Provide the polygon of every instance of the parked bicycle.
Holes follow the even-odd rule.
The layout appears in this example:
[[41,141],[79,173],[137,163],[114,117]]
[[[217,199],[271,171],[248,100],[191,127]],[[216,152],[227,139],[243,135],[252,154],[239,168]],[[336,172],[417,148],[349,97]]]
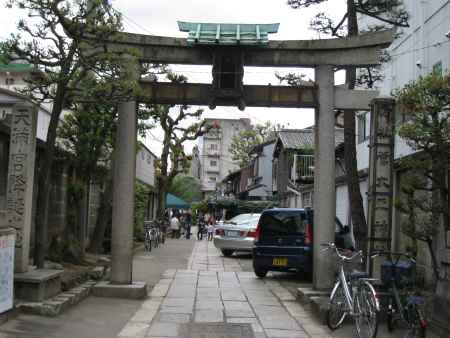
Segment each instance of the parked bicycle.
[[157,248],[161,242],[161,236],[162,238],[161,232],[158,225],[155,222],[151,221],[144,221],[144,229],[145,237],[144,246],[146,251],[150,252],[152,248],[152,247]]
[[[385,251],[380,251],[374,253],[371,257],[372,259],[379,256],[386,256],[386,261],[381,264],[381,279],[384,285],[388,290],[387,319],[388,330],[392,332],[401,321],[407,325],[407,332],[404,338],[425,338],[428,323],[423,314],[422,308],[425,304],[425,300],[413,287],[415,283],[415,269],[416,261],[410,254]],[[401,259],[406,257],[406,261]]]
[[368,273],[356,271],[347,275],[344,270],[344,264],[354,260],[357,258],[362,258],[362,251],[354,252],[338,248],[334,243],[320,244],[326,248],[321,251],[333,250],[340,260],[338,277],[330,296],[330,306],[327,313],[327,325],[331,330],[335,330],[341,327],[346,317],[349,316],[353,317],[357,333],[360,338],[375,338],[377,334],[378,326],[379,304],[376,292],[371,283],[374,279],[369,278]]

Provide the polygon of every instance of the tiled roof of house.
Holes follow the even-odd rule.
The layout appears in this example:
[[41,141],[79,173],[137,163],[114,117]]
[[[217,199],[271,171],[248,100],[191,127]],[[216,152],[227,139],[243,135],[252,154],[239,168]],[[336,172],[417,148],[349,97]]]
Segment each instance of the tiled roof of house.
[[187,40],[188,44],[221,45],[264,45],[268,43],[268,34],[278,32],[279,23],[271,24],[240,24],[218,23],[202,23],[184,22],[178,21],[178,25],[181,32],[189,32]]
[[[287,129],[279,132],[278,137],[282,144],[285,149],[314,149],[314,129],[290,129],[292,130]],[[343,129],[339,128],[335,128],[335,145],[337,146],[344,141],[344,136]]]

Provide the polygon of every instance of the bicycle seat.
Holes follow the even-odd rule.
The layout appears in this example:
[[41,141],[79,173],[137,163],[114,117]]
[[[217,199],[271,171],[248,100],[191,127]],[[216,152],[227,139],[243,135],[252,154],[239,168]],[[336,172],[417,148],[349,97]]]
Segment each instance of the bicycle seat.
[[358,271],[354,271],[350,273],[350,278],[352,279],[369,278],[369,274],[366,272]]

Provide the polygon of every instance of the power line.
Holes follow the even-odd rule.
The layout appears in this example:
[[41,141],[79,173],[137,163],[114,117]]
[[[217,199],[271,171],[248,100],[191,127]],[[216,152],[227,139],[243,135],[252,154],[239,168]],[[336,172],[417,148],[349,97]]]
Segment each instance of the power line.
[[111,7],[115,12],[120,14],[125,20],[132,24],[136,27],[146,32],[151,35],[155,35],[151,32],[145,27],[136,22],[125,14],[124,13],[123,11],[120,11],[112,7]]
[[390,57],[395,57],[404,55],[418,51],[419,51],[433,47],[439,47],[447,43],[450,43],[450,39],[448,40],[447,40],[439,42],[422,47],[408,50],[401,52],[397,54],[389,54]]

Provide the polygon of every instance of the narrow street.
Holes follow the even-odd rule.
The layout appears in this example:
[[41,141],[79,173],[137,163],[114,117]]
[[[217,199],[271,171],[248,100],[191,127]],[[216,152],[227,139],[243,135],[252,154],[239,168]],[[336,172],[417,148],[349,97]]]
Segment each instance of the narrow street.
[[152,291],[148,300],[144,302],[140,308],[123,328],[118,337],[124,338],[137,337],[178,337],[182,338],[207,337],[296,337],[300,338],[315,337],[330,337],[326,330],[312,323],[310,316],[296,300],[295,295],[274,278],[258,279],[252,271],[242,271],[243,262],[248,266],[249,257],[241,258],[224,258],[211,242],[203,241],[196,241],[187,269],[169,269],[163,274],[162,278]]
[[[134,259],[134,280],[144,280],[148,283],[150,292],[147,300],[142,301],[107,298],[90,297],[75,307],[55,318],[44,317],[22,314],[0,327],[0,338],[156,338],[160,337],[195,338],[233,337],[278,338],[347,338],[356,337],[354,326],[350,324],[332,333],[314,318],[307,307],[303,307],[296,300],[296,289],[308,282],[298,280],[293,274],[281,273],[270,273],[266,279],[258,279],[253,272],[251,255],[240,253],[229,258],[223,256],[214,246],[212,242],[180,239],[176,240],[168,239],[166,244],[149,253],[141,250],[136,253]],[[383,322],[379,325],[378,338],[395,338],[402,337],[402,333],[389,334]],[[433,338],[432,334],[426,336]]]

